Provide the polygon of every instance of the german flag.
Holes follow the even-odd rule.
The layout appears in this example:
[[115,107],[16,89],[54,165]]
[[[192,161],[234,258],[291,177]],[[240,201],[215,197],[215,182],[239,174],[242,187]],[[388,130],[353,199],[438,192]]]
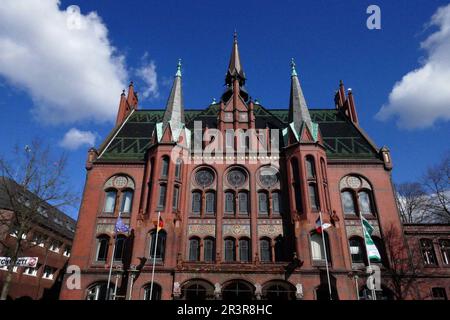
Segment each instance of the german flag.
[[157,233],[158,232],[162,229],[163,229],[164,225],[164,223],[159,213],[158,216],[158,221],[154,221],[154,224],[157,229]]

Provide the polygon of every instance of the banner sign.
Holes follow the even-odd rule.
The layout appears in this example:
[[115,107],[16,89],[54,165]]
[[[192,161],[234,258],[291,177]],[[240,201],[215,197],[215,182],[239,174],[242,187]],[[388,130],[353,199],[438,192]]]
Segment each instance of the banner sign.
[[[37,266],[38,258],[39,257],[18,257],[15,266],[22,267],[33,267],[33,268]],[[7,257],[0,257],[0,267],[2,267],[10,265],[12,261],[11,258]]]

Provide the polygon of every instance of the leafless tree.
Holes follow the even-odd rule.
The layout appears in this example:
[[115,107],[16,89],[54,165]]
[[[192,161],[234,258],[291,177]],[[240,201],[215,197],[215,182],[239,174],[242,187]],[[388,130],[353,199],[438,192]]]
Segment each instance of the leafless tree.
[[[75,205],[78,201],[77,193],[73,191],[65,174],[67,155],[53,156],[48,146],[44,146],[37,138],[30,145],[23,148],[15,147],[12,153],[6,157],[0,157],[0,191],[8,208],[0,211],[0,236],[1,244],[11,259],[1,292],[0,300],[6,300],[10,287],[14,263],[24,250],[36,244],[25,237],[37,222],[42,218],[39,212],[50,204],[53,210],[67,208]],[[14,234],[14,242],[6,241],[4,235],[9,233]]]
[[436,217],[437,222],[443,222],[450,223],[450,151],[447,151],[441,161],[436,165],[432,166],[427,170],[423,180],[425,189],[429,196],[430,197],[429,206],[430,213]]
[[400,215],[403,223],[421,223],[426,222],[427,218],[429,199],[422,185],[416,182],[412,183],[407,182],[407,183],[398,184],[395,186],[396,196],[396,200]]
[[387,261],[384,261],[384,277],[387,281],[386,284],[393,293],[396,300],[404,300],[414,293],[415,287],[418,276],[422,271],[421,253],[420,248],[410,246],[399,229],[392,225],[384,232],[383,239]]

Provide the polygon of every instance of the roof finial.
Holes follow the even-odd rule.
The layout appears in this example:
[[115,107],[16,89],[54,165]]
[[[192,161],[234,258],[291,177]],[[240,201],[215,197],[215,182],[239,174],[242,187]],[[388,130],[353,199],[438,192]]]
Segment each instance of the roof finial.
[[291,58],[291,76],[297,76],[297,73],[295,68],[296,64],[295,63],[294,58]]
[[178,61],[177,67],[177,71],[175,76],[177,76],[181,77],[181,66],[182,66],[181,62],[181,58],[179,58]]
[[237,32],[235,27],[233,35],[234,41],[236,44],[237,42]]

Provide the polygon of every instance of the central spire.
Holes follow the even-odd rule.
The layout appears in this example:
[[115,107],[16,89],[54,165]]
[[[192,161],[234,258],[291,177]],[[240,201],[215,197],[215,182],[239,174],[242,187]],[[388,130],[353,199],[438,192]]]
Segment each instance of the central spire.
[[177,66],[177,70],[175,75],[173,84],[169,98],[167,103],[165,112],[163,118],[163,123],[164,129],[170,121],[173,127],[174,126],[180,127],[185,121],[184,112],[184,108],[182,92],[181,76],[182,78],[181,69],[181,59],[179,59]]
[[240,80],[239,81],[240,86],[243,86],[245,83],[245,75],[240,59],[238,45],[237,36],[237,32],[235,31],[233,36],[234,40],[228,68],[225,81],[228,86],[231,86],[234,79]]

